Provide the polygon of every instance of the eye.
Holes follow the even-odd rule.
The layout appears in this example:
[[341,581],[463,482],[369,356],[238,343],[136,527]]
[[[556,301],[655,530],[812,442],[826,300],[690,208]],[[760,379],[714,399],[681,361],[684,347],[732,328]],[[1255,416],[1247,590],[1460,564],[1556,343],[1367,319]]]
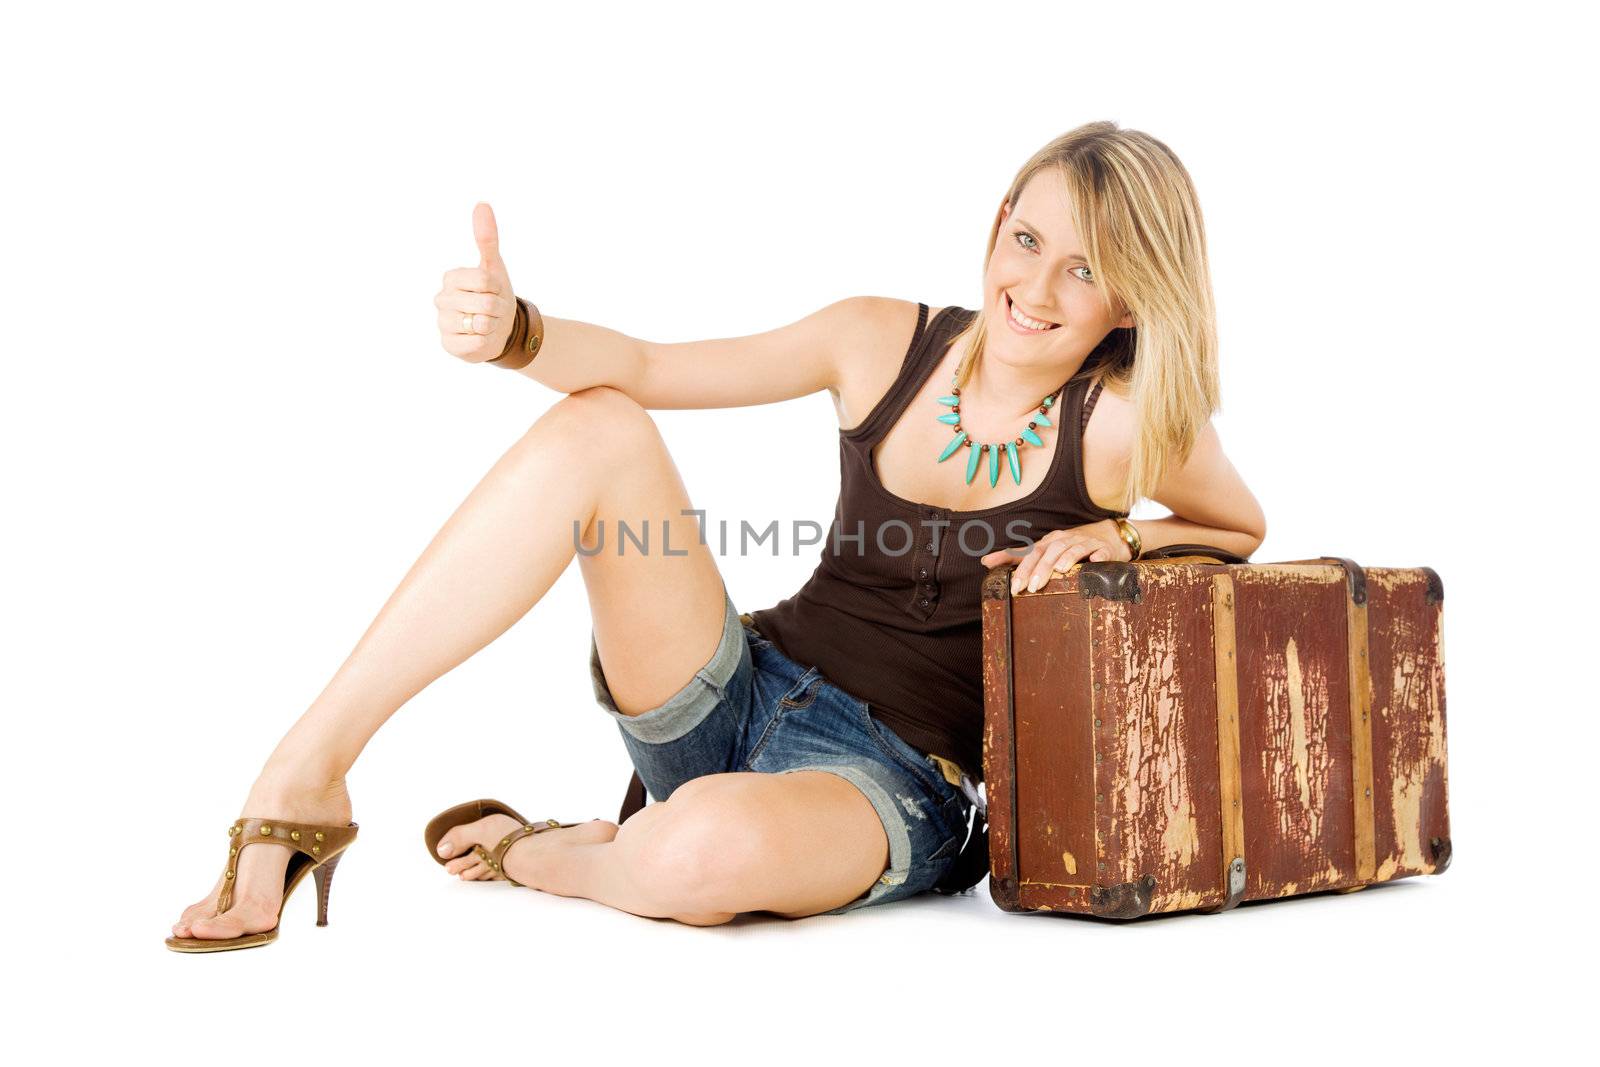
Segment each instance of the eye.
[[[1026,231],[1014,231],[1012,237],[1024,250],[1033,251],[1037,249],[1037,243],[1031,234]],[[1077,276],[1087,284],[1093,284],[1094,278],[1091,269],[1086,266],[1074,268],[1074,270],[1085,272]]]

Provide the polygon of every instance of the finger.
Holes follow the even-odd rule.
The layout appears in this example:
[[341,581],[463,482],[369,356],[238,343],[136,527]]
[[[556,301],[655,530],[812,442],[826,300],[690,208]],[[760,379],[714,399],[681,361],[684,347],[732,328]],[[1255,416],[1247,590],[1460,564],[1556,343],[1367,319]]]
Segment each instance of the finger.
[[486,335],[494,333],[499,327],[501,320],[495,316],[444,310],[438,313],[437,320],[441,334]]
[[502,287],[497,278],[481,267],[462,267],[446,271],[443,276],[442,289],[461,289],[471,291],[496,293],[500,292]]
[[1083,561],[1099,546],[1093,542],[1075,542],[1053,562],[1053,570],[1057,573],[1064,574],[1071,570],[1073,566]]
[[1042,548],[1037,545],[1026,554],[1013,571],[1011,582],[1011,590],[1013,594],[1020,592],[1027,584],[1042,552]]
[[480,253],[480,266],[487,271],[504,274],[505,269],[499,250],[497,225],[493,211],[488,203],[481,202],[474,206],[473,217],[474,237]]
[[490,358],[495,354],[490,352],[485,335],[458,333],[442,333],[441,338],[442,347],[452,355],[468,362],[481,362]]
[[1030,592],[1036,591],[1044,586],[1054,576],[1056,571],[1065,568],[1066,564],[1058,562],[1071,551],[1073,546],[1067,542],[1057,541],[1046,547],[1030,574],[1027,587]]
[[980,557],[980,563],[988,568],[1018,561],[1030,550],[1031,546],[1013,546],[1003,549],[999,549]]
[[514,313],[515,307],[509,299],[499,294],[451,288],[453,289],[441,289],[435,296],[434,301],[436,308],[459,312],[504,315],[508,312]]
[[1068,570],[1077,557],[1077,552],[1082,546],[1076,542],[1059,544],[1059,550],[1048,553],[1045,561],[1041,569],[1047,569],[1056,573],[1063,573]]

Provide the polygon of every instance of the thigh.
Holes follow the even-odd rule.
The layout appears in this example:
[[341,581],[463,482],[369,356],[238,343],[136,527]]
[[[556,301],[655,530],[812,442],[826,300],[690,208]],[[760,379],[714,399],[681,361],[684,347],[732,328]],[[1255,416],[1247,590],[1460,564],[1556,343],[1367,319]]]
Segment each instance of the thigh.
[[672,797],[683,784],[703,776],[741,769],[757,685],[750,641],[754,640],[729,596],[724,592],[717,644],[709,659],[690,674],[677,691],[658,705],[630,715],[619,709],[610,689],[610,666],[602,662],[596,643],[591,641],[589,666],[596,702],[616,723],[634,767],[651,798],[660,802]]
[[694,866],[704,876],[700,906],[709,911],[739,913],[761,911],[793,919],[833,910],[867,892],[875,884],[888,866],[888,841],[877,811],[853,782],[826,770],[800,770],[789,773],[728,773],[705,776],[685,784],[664,807],[673,810],[673,821],[700,855]]
[[[787,694],[752,745],[746,763],[752,770],[784,776],[821,772],[834,776],[853,788],[867,807],[856,804],[854,811],[871,810],[887,845],[886,862],[880,863],[873,881],[826,910],[833,914],[913,896],[935,886],[954,862],[965,836],[968,808],[964,796],[941,775],[930,759],[871,717],[868,704],[809,671],[802,692]],[[821,825],[824,838],[831,827]],[[840,819],[838,810],[827,817]]]
[[552,409],[575,423],[574,439],[581,442],[577,462],[596,464],[593,475],[601,487],[589,527],[574,531],[575,548],[590,604],[594,645],[605,672],[611,699],[623,714],[636,714],[660,705],[680,689],[711,657],[723,633],[725,586],[709,547],[702,543],[700,526],[677,468],[653,419],[637,402],[611,387],[596,387],[571,394]]
[[720,636],[711,657],[673,694],[657,706],[632,715],[619,710],[609,688],[608,671],[592,641],[590,653],[590,673],[596,700],[617,724],[631,760],[650,796],[659,801],[673,797],[681,786],[705,776],[750,770],[750,752],[768,742],[774,725],[785,713],[814,699],[820,672],[791,662],[751,626],[724,591]]

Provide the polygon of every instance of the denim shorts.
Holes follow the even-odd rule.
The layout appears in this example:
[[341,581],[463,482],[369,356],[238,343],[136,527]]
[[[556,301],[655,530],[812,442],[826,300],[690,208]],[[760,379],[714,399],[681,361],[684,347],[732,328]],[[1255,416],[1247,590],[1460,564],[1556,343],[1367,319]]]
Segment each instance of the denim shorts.
[[917,751],[885,725],[869,717],[869,704],[832,684],[816,669],[794,663],[747,623],[725,591],[725,618],[720,642],[710,661],[664,704],[635,716],[622,715],[609,692],[591,631],[590,670],[597,702],[615,719],[634,766],[652,799],[667,799],[682,783],[708,774],[745,771],[782,773],[805,770],[830,771],[855,785],[873,805],[887,834],[889,856],[886,870],[864,894],[824,914],[836,914],[915,895],[936,885],[956,859],[966,835],[971,803],[963,792],[948,782],[930,755]]

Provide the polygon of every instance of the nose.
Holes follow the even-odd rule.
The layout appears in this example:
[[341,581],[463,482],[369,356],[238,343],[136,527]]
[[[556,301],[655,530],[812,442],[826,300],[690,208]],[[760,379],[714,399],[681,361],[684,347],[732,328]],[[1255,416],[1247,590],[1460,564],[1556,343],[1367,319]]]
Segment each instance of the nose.
[[1025,302],[1027,310],[1059,323],[1061,319],[1054,309],[1053,297],[1047,275],[1043,272],[1035,272],[1013,291]]

